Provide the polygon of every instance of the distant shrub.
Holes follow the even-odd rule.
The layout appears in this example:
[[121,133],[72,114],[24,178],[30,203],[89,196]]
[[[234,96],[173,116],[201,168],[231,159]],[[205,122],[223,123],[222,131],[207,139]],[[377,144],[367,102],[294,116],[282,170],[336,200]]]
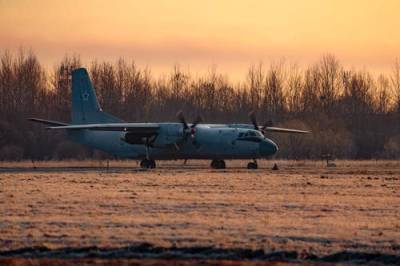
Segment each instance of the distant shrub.
[[400,156],[400,135],[398,135],[391,138],[385,143],[384,148],[383,156],[381,157],[392,158],[399,158]]

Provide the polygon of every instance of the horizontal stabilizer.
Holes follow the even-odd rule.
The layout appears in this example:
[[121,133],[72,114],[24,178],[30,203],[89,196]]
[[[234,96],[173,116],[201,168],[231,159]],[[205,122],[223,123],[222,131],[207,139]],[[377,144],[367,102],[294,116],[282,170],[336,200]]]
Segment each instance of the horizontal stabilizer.
[[53,126],[68,126],[68,124],[66,123],[55,121],[42,119],[36,118],[28,118],[27,120],[34,122],[48,125]]
[[159,129],[159,125],[152,123],[101,123],[99,124],[90,124],[74,125],[56,126],[48,127],[48,129],[56,129],[79,130],[88,130],[109,131],[125,131],[130,132],[135,131],[133,132],[150,133],[157,132]]
[[276,127],[266,127],[262,130],[264,131],[275,132],[282,133],[286,133],[303,134],[308,134],[312,132],[308,131],[307,131],[295,129],[282,128]]

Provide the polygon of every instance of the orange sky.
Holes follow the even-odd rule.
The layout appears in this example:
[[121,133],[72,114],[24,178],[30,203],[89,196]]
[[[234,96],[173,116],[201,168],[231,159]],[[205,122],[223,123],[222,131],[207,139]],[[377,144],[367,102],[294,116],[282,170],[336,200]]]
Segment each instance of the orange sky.
[[169,72],[176,63],[197,73],[202,74],[215,64],[219,72],[226,73],[233,79],[243,79],[249,66],[261,61],[267,63],[284,58],[287,62],[307,65],[317,60],[325,53],[333,53],[346,66],[385,72],[390,71],[396,57],[400,57],[400,0],[390,0],[278,0],[268,1],[259,0],[235,1],[231,0],[195,1],[188,0],[146,1],[115,0],[111,1],[49,0],[38,1],[16,0],[0,0],[0,49],[15,49],[21,46],[33,49],[47,66],[51,67],[66,54],[78,53],[86,63],[95,58],[113,60],[121,56],[134,60],[141,66],[149,66],[156,74]]

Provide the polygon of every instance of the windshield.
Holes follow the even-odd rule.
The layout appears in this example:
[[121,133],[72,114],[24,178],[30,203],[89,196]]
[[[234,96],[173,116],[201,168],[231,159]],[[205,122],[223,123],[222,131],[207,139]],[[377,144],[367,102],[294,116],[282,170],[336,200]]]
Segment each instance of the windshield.
[[239,133],[239,137],[259,137],[263,138],[263,134],[259,131],[254,130],[250,130],[244,133]]

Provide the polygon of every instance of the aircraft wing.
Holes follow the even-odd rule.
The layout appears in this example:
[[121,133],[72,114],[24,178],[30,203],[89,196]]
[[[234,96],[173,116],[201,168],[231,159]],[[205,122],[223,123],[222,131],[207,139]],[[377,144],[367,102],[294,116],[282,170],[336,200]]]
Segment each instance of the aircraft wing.
[[77,130],[87,130],[108,131],[122,131],[139,133],[146,134],[154,134],[158,133],[159,128],[160,128],[158,124],[152,123],[101,123],[99,124],[90,124],[74,125],[56,126],[48,127],[48,129],[54,129]]
[[265,127],[264,130],[265,131],[273,132],[284,133],[304,134],[312,133],[309,131],[307,131],[295,129],[282,128],[276,127]]
[[69,124],[61,122],[57,121],[41,119],[37,118],[28,118],[28,120],[34,122],[48,125],[53,126],[66,126]]

